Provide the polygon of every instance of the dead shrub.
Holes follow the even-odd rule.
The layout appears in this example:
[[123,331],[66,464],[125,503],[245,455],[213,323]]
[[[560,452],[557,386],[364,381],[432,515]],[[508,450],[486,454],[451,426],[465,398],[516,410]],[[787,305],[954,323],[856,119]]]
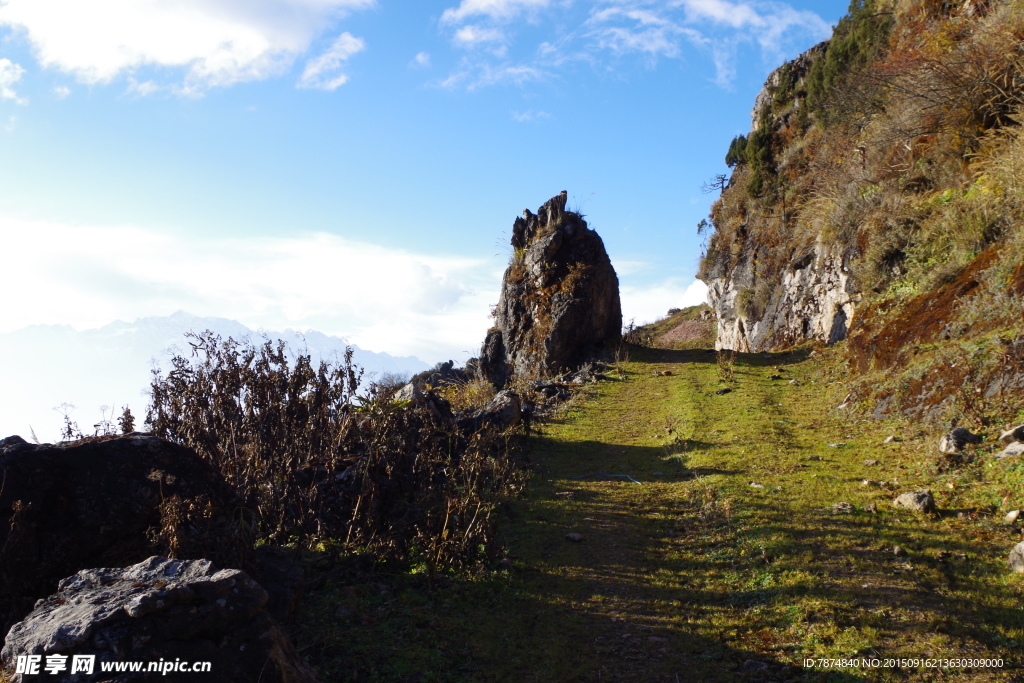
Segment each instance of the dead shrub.
[[[194,449],[220,472],[236,492],[253,539],[315,547],[361,548],[385,559],[410,562],[420,557],[433,569],[472,563],[496,554],[490,515],[500,502],[518,490],[521,480],[512,436],[488,431],[467,435],[456,431],[450,407],[442,397],[430,393],[431,401],[409,405],[392,401],[391,392],[372,385],[367,395],[357,396],[362,371],[352,364],[350,349],[338,363],[313,366],[307,354],[290,360],[286,344],[267,341],[258,346],[206,333],[189,335],[193,358],[174,357],[166,377],[155,371],[147,420],[155,434]],[[184,510],[178,502],[165,501],[163,539],[174,548],[184,542],[180,529],[206,520],[201,509]]]

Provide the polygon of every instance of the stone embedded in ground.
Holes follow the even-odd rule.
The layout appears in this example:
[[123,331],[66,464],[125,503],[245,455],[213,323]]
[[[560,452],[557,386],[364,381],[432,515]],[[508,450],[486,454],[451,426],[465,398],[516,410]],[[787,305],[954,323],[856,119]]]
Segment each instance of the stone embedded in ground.
[[484,408],[474,411],[464,417],[460,417],[457,423],[460,429],[465,432],[474,432],[486,427],[491,427],[501,431],[519,425],[522,419],[522,403],[518,395],[510,389],[506,389],[499,392]]
[[1014,442],[1024,442],[1024,425],[1023,424],[1003,432],[998,439],[1005,445],[1008,445]]
[[929,513],[935,511],[935,505],[933,496],[929,490],[919,490],[911,492],[903,493],[896,498],[893,503],[894,507],[910,509],[915,511]]
[[878,464],[878,463],[877,459],[869,459],[864,461],[864,465],[867,466],[874,466]]
[[573,532],[565,535],[565,539],[569,541],[578,543],[582,541],[583,537],[581,534]]
[[855,511],[855,507],[851,504],[847,502],[837,502],[831,506],[831,510],[835,513],[840,514],[850,514]]
[[890,435],[883,440],[883,443],[887,444],[899,441],[895,436]]
[[1020,442],[1013,442],[1006,447],[1006,448],[995,455],[996,458],[1001,458],[1024,455],[1024,443]]
[[898,546],[894,546],[892,550],[894,555],[898,557],[906,556],[907,554],[906,550],[902,547],[897,545]]
[[972,433],[966,429],[959,427],[953,429],[941,438],[939,444],[939,449],[941,453],[948,454],[953,454],[959,452],[968,444],[977,444],[981,442],[981,437]]
[[717,395],[724,395],[730,393],[731,393],[732,389],[728,388],[723,388],[713,392]]
[[1009,567],[1015,572],[1024,572],[1024,540],[1015,546],[1011,551],[1009,557]]
[[[195,680],[215,680],[230,683],[256,681],[271,683],[313,683],[317,678],[266,610],[267,593],[245,573],[234,569],[216,570],[209,560],[173,560],[161,557],[152,557],[128,568],[85,569],[59,582],[57,593],[39,602],[31,614],[9,630],[1,655],[8,663],[25,654],[46,655],[92,655],[96,657],[95,673],[54,679],[86,683],[108,679],[99,669],[103,662],[141,661],[145,662],[210,661],[211,676],[196,675]],[[17,683],[23,679],[17,674],[12,680]],[[159,680],[145,677],[130,680]]]
[[1020,514],[1020,510],[1012,510],[1004,518],[1005,523],[1013,523],[1019,518]]
[[513,377],[527,379],[554,375],[598,356],[610,354],[620,342],[622,317],[617,276],[601,239],[578,213],[566,210],[567,193],[563,192],[544,204],[536,215],[527,210],[515,222],[512,229],[513,260],[504,273],[501,293],[495,312],[495,326],[487,333],[480,356],[479,368],[482,376],[500,389]]
[[861,487],[879,487],[882,485],[881,482],[869,479],[866,479],[862,481]]

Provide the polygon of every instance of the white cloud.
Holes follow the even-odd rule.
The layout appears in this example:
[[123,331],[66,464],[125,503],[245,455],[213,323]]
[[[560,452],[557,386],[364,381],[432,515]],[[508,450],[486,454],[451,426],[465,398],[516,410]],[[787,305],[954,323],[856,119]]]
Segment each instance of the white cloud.
[[19,96],[14,90],[12,86],[20,80],[25,72],[25,69],[19,65],[6,58],[0,59],[0,99],[13,100],[16,104],[23,105],[28,104],[28,100]]
[[509,64],[495,65],[485,62],[473,62],[463,61],[461,69],[440,82],[440,86],[446,88],[465,87],[468,91],[497,84],[510,83],[521,86],[528,82],[539,81],[545,79],[545,74],[535,67],[521,64]]
[[544,9],[550,5],[550,0],[462,0],[458,7],[446,9],[441,18],[441,23],[457,23],[474,16],[483,16],[493,19],[511,19],[524,12]]
[[431,63],[431,58],[429,53],[420,51],[422,52],[417,53],[413,59],[411,64],[418,67],[429,67]]
[[68,97],[72,93],[71,89],[66,86],[58,86],[53,88],[53,92],[58,100],[62,100]]
[[340,73],[340,69],[351,56],[365,49],[365,42],[344,31],[333,43],[329,49],[319,56],[307,63],[298,85],[304,88],[314,88],[332,91],[345,83],[348,79],[347,75]]
[[477,354],[489,323],[489,306],[497,301],[503,264],[477,259],[417,253],[353,241],[325,233],[310,233],[280,238],[186,238],[139,227],[72,225],[0,217],[0,251],[24,255],[0,271],[0,291],[22,292],[6,304],[0,332],[35,324],[69,324],[80,329],[151,315],[166,315],[180,309],[202,316],[222,316],[267,329],[311,329],[348,337],[362,348],[430,359],[464,358]]
[[334,20],[346,11],[373,6],[375,0],[262,0],[258,2],[240,2],[236,0],[89,0],[6,0],[0,7],[0,26],[8,26],[26,37],[40,65],[72,74],[82,83],[104,83],[147,66],[179,68],[186,72],[178,92],[197,95],[207,88],[267,78],[284,72]]
[[9,116],[4,128],[7,133],[13,133],[17,125],[18,120],[16,116],[12,115]]
[[[493,70],[524,36],[538,37],[533,60],[524,65],[539,73],[549,73],[565,64],[583,62],[599,67],[610,56],[619,59],[637,55],[651,67],[662,59],[683,59],[687,45],[710,57],[714,70],[713,80],[726,88],[735,77],[738,49],[741,44],[759,45],[766,62],[776,62],[796,48],[829,36],[830,26],[814,12],[797,10],[785,3],[768,0],[595,0],[591,3],[553,2],[546,0],[466,0],[442,13],[441,25],[457,47],[471,47],[501,40],[502,51],[491,57],[478,53],[472,69],[464,65],[446,84],[470,88],[498,81],[470,77],[473,72],[483,72],[488,65]],[[530,30],[518,30],[514,22],[530,24]]]
[[631,319],[638,325],[653,322],[665,317],[669,308],[682,308],[707,302],[707,285],[698,279],[688,283],[683,278],[669,278],[659,283],[645,286],[623,284],[619,287],[624,324],[628,324]]
[[461,27],[457,30],[454,36],[454,43],[462,47],[474,47],[479,44],[486,43],[501,42],[505,40],[505,34],[500,29],[494,28],[486,28],[472,24]]
[[137,81],[135,78],[129,77],[129,85],[126,91],[144,97],[152,94],[162,89],[152,80],[148,80],[141,82]]

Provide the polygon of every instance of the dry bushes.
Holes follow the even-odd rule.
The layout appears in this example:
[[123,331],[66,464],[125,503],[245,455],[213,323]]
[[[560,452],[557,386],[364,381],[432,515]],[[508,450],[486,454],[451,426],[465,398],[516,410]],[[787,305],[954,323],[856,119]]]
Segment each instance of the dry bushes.
[[499,503],[518,489],[522,480],[509,436],[487,431],[466,435],[457,431],[449,405],[438,396],[410,405],[391,401],[391,392],[372,387],[368,396],[356,395],[362,373],[351,363],[351,351],[335,364],[322,362],[314,368],[307,354],[289,360],[286,345],[267,341],[258,346],[207,333],[190,335],[193,358],[173,357],[168,375],[154,374],[148,421],[155,434],[194,449],[220,472],[236,492],[254,538],[309,547],[358,548],[390,560],[426,562],[431,569],[460,565],[491,557],[496,553],[490,515]]

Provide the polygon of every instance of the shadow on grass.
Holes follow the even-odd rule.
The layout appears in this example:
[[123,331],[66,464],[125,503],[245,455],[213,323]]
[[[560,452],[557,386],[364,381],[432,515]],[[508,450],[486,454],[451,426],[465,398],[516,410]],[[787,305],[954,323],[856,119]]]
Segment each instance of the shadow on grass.
[[[480,573],[428,580],[422,573],[364,574],[338,580],[307,597],[299,647],[327,680],[434,681],[853,681],[915,679],[929,672],[914,668],[831,671],[802,664],[813,657],[1002,657],[1005,673],[1022,663],[1002,632],[1024,628],[1013,585],[993,580],[1006,574],[1003,566],[975,555],[978,545],[926,519],[896,512],[836,514],[826,509],[791,509],[785,499],[758,492],[729,493],[726,479],[742,471],[688,468],[662,448],[587,441],[567,443],[540,438],[534,450],[535,476],[525,499],[511,503],[497,520],[506,554]],[[587,474],[628,474],[642,484],[620,478],[571,479]],[[893,546],[905,548],[906,555],[894,555]],[[687,483],[713,475],[713,481]]]

